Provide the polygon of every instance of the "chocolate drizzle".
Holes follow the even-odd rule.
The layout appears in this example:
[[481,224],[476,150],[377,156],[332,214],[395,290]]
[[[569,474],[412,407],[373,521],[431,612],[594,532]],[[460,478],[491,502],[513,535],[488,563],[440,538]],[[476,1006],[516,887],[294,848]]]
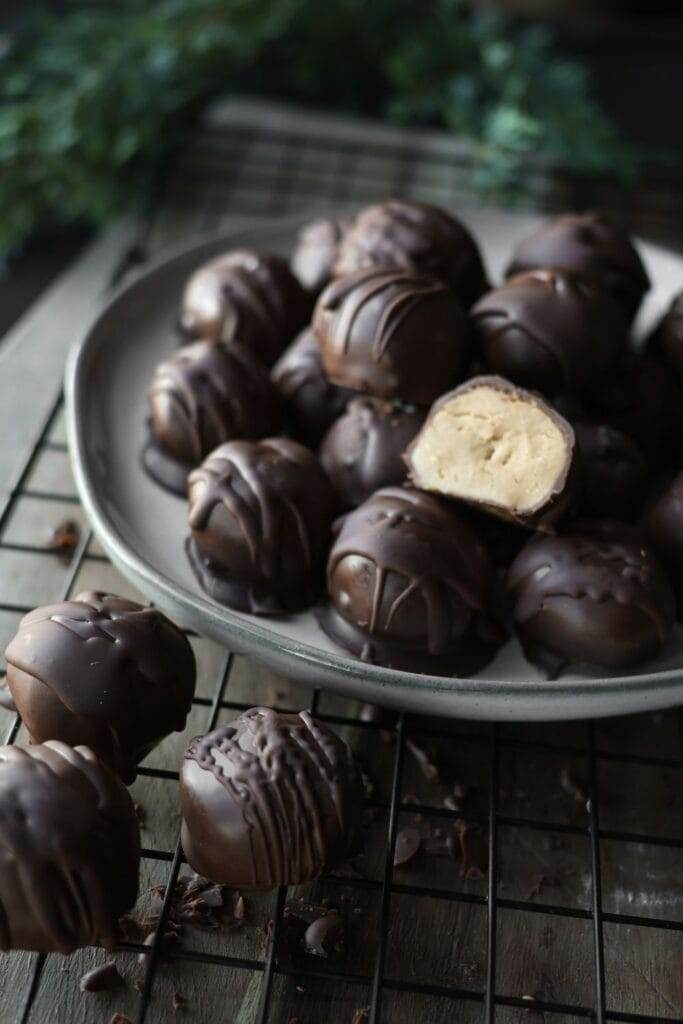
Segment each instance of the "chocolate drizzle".
[[14,745],[0,748],[0,950],[26,949],[67,954],[87,944],[113,948],[118,938],[118,918],[136,902],[139,859],[139,838],[133,803],[121,783],[84,747],[73,748],[54,741],[24,750]]
[[[463,367],[469,344],[469,334],[465,320],[451,292],[440,280],[412,271],[370,267],[334,281],[321,294],[314,313],[313,329],[319,344],[325,373],[334,383],[380,397],[428,404],[454,380]],[[425,359],[425,342],[429,348]]]
[[474,532],[445,501],[408,488],[384,488],[347,516],[329,557],[327,572],[328,589],[337,617],[323,610],[319,622],[336,640],[368,660],[409,668],[414,671],[431,671],[448,674],[467,661],[473,647],[479,657],[489,657],[502,635],[491,619],[489,605],[494,575],[489,556]]
[[364,208],[341,240],[333,275],[340,277],[371,267],[393,267],[432,275],[444,281],[454,292],[466,309],[486,290],[486,277],[480,254],[475,241],[463,225],[444,211],[425,204],[402,200],[391,200]]
[[507,270],[508,277],[531,270],[548,267],[581,275],[594,281],[613,295],[620,304],[628,321],[632,319],[650,283],[642,262],[636,250],[626,234],[604,214],[593,212],[564,214],[548,222],[519,245]]
[[[258,707],[243,714],[236,722],[192,741],[185,758],[219,783],[223,797],[210,788],[207,781],[186,765],[182,770],[183,840],[186,855],[195,869],[224,884],[238,884],[259,889],[308,881],[329,867],[346,859],[357,843],[362,789],[359,775],[349,751],[338,737],[307,714],[289,715]],[[201,813],[205,798],[211,801],[212,814]]]
[[282,257],[248,250],[233,250],[200,267],[190,279],[185,290],[181,323],[187,334],[216,341],[239,341],[267,366],[271,366],[305,320],[309,307],[309,301],[301,286]]
[[213,571],[224,575],[241,594],[234,597],[245,610],[268,613],[299,607],[312,599],[316,589],[316,576],[326,552],[330,526],[336,504],[332,487],[312,453],[295,442],[282,437],[259,442],[234,442],[219,446],[191,476],[189,484],[189,523],[196,549],[210,561]]
[[183,633],[159,611],[107,594],[85,592],[72,601],[40,607],[24,616],[6,651],[8,683],[33,741],[40,742],[56,737],[74,744],[86,743],[128,783],[134,781],[137,763],[168,733],[183,730],[194,692],[195,670],[193,651]]
[[495,372],[523,386],[537,388],[550,396],[564,390],[579,393],[594,385],[627,346],[626,326],[621,309],[611,297],[602,293],[594,283],[560,271],[542,269],[517,275],[482,298],[472,310],[473,323],[488,366]]

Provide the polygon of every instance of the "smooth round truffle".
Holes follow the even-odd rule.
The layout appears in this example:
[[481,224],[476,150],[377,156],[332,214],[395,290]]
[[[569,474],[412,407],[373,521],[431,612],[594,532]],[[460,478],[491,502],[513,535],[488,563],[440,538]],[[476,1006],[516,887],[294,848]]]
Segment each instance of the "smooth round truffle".
[[279,614],[301,610],[312,603],[320,589],[324,562],[331,540],[330,530],[337,504],[334,490],[315,456],[304,446],[283,437],[256,442],[230,442],[217,448],[189,478],[189,522],[191,533],[187,553],[202,588],[220,603],[255,614]]
[[573,424],[580,456],[581,488],[581,512],[589,517],[631,520],[637,517],[644,503],[648,481],[647,464],[636,442],[621,431],[607,425],[581,422]]
[[485,362],[490,370],[524,387],[536,389],[551,397],[563,391],[581,393],[601,379],[627,347],[626,323],[621,309],[611,296],[594,283],[564,272],[544,269],[517,275],[481,298],[471,311],[474,331]]
[[357,850],[363,795],[360,773],[346,744],[333,732],[306,712],[288,715],[265,708],[253,708],[235,721],[191,742],[181,767],[182,841],[185,856],[195,871],[215,882],[240,888],[265,889],[305,883],[342,863]]
[[351,400],[342,416],[332,425],[322,441],[319,454],[321,463],[339,496],[341,507],[348,510],[360,504],[380,487],[402,484],[408,473],[403,454],[424,422],[425,414],[423,409],[364,396]]
[[683,392],[676,378],[661,362],[650,356],[631,355],[595,389],[585,396],[587,411],[592,418],[608,424],[630,436],[638,445],[651,469],[660,469],[678,461],[681,453],[681,434],[683,427]]
[[267,366],[271,366],[307,320],[310,310],[310,300],[284,258],[276,255],[248,250],[233,250],[211,260],[197,269],[188,281],[182,298],[181,327],[190,336],[217,341],[239,341]]
[[541,268],[554,268],[583,276],[594,281],[618,300],[628,323],[633,319],[650,284],[649,279],[637,250],[625,232],[601,212],[566,213],[549,221],[528,237],[517,247],[507,271],[507,276]]
[[317,342],[311,329],[307,327],[286,350],[273,368],[272,379],[285,401],[286,419],[294,436],[310,447],[317,447],[325,431],[344,410],[349,400],[356,393],[330,383],[324,371]]
[[137,764],[166,736],[185,727],[195,688],[195,662],[192,649],[184,633],[159,611],[109,594],[86,591],[72,600],[40,607],[24,616],[6,651],[8,684],[32,742],[40,743],[53,738],[72,745],[86,744],[129,785],[135,780]]
[[335,384],[381,398],[427,405],[462,376],[470,350],[470,328],[452,292],[436,278],[410,271],[369,268],[333,281],[320,296],[314,314],[313,325],[326,375]]
[[138,826],[133,803],[123,784],[85,747],[72,748],[57,740],[25,749],[12,745],[0,747],[0,950],[20,949],[67,954],[87,945],[114,948],[119,938],[118,919],[134,905],[137,896],[140,849]]
[[366,207],[361,211],[342,239],[333,273],[339,277],[370,267],[393,267],[436,276],[451,288],[464,308],[468,309],[488,287],[481,255],[474,239],[461,222],[443,210],[426,204],[405,200],[391,200]]
[[649,351],[660,356],[669,367],[676,373],[679,378],[683,379],[683,291],[674,297],[667,311],[657,326],[649,343]]
[[523,548],[508,572],[508,585],[512,599],[514,624],[527,657],[554,677],[568,664],[575,663],[599,666],[612,670],[630,669],[655,656],[670,637],[674,619],[674,597],[664,572],[653,549],[635,528],[610,520],[587,520],[574,524],[566,534],[551,537],[537,535]]
[[327,584],[331,604],[318,610],[318,621],[325,632],[336,642],[363,660],[407,671],[443,675],[468,674],[482,667],[492,656],[502,639],[500,628],[492,621],[490,605],[494,580],[494,567],[487,551],[472,528],[447,501],[409,488],[384,488],[346,517],[328,559]]
[[184,495],[187,489],[187,476],[209,452],[225,441],[244,438],[254,439],[269,435],[280,428],[283,414],[282,400],[266,369],[245,347],[238,343],[218,344],[200,341],[186,346],[158,366],[148,393],[150,439],[143,452],[143,464],[155,481],[176,493]]
[[679,473],[645,515],[642,526],[647,536],[659,555],[668,574],[676,595],[679,619],[683,619],[683,473]]
[[333,267],[337,258],[340,243],[351,224],[351,220],[343,218],[321,218],[303,227],[299,233],[291,264],[292,271],[306,291],[316,297],[331,278]]

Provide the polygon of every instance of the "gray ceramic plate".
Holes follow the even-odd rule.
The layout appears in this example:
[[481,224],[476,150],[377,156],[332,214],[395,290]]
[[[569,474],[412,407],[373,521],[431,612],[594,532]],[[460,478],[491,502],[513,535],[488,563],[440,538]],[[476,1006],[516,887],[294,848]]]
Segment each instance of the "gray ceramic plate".
[[[178,299],[184,280],[198,264],[227,248],[246,245],[288,253],[299,225],[280,221],[195,245],[150,268],[116,295],[72,352],[67,369],[68,420],[71,452],[79,493],[99,539],[115,564],[142,592],[180,622],[236,651],[251,655],[283,674],[370,701],[420,712],[489,719],[546,720],[620,714],[674,705],[683,699],[683,634],[678,635],[665,656],[637,674],[620,677],[567,675],[556,682],[546,683],[523,657],[517,641],[511,640],[482,675],[471,679],[448,679],[412,674],[367,665],[345,654],[324,637],[310,613],[279,620],[260,618],[227,610],[205,596],[194,579],[183,549],[186,527],[184,502],[165,493],[148,479],[139,464],[144,431],[146,389],[157,361],[177,348],[176,320]],[[515,242],[534,226],[530,218],[490,211],[466,218],[482,246],[494,281]],[[646,244],[642,250],[655,283],[640,322],[641,332],[663,307],[674,290],[683,286],[683,259]]]

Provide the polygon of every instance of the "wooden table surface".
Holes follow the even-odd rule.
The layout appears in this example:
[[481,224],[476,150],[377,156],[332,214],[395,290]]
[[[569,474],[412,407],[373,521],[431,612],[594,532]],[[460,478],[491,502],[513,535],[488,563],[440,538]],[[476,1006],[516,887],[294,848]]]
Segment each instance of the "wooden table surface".
[[[117,1010],[134,1020],[245,1024],[265,1020],[282,1024],[352,1024],[357,1009],[370,1005],[374,978],[383,978],[378,1019],[391,1024],[523,1020],[544,1010],[555,1021],[585,1016],[639,1022],[641,1015],[669,1021],[683,1019],[683,827],[681,719],[678,711],[591,723],[501,726],[420,719],[361,720],[358,703],[310,691],[243,658],[235,658],[216,718],[223,723],[254,703],[291,709],[313,706],[352,744],[368,778],[364,853],[333,877],[288,894],[246,894],[246,921],[214,932],[190,927],[154,972],[148,1006],[141,1009],[145,967],[131,947],[114,956],[127,985],[113,992],[82,994],[78,982],[84,971],[108,958],[103,951],[86,949],[69,958],[15,953],[0,956],[0,1022],[106,1023]],[[119,223],[86,249],[0,344],[0,650],[12,634],[24,608],[93,587],[136,597],[88,534],[70,473],[59,394],[62,364],[68,344],[101,304],[132,245],[143,243],[146,258],[198,231],[224,231],[242,215],[290,213],[297,207],[354,203],[396,191],[453,205],[459,186],[442,161],[429,158],[439,139],[412,144],[410,135],[391,130],[386,137],[346,121],[323,131],[278,109],[233,109],[210,127],[196,154],[203,169],[193,193],[183,171],[173,183],[152,224]],[[192,637],[199,668],[198,698],[183,733],[172,735],[152,754],[131,792],[141,808],[143,857],[138,916],[144,919],[155,902],[150,887],[165,884],[173,864],[180,823],[175,772],[190,737],[206,730],[227,654],[207,639]],[[278,957],[269,957],[264,933],[282,901],[300,896],[341,908],[347,923],[345,953],[328,961],[301,954],[290,958],[277,938]],[[444,851],[445,840],[463,817],[485,842],[493,832],[491,871],[463,875],[462,856]],[[394,834],[408,825],[421,831],[422,848],[410,863],[391,869]],[[68,518],[81,524],[81,547],[67,558],[48,550],[53,530]],[[12,725],[10,713],[0,712],[3,735]],[[205,187],[210,153],[215,189]],[[40,966],[38,989],[27,995]]]

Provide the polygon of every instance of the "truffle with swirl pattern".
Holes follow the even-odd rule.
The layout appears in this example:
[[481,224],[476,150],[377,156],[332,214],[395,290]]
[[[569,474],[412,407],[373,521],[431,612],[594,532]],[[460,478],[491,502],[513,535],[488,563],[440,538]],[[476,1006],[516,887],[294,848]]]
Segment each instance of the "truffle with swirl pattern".
[[254,708],[241,715],[236,721],[192,741],[183,761],[180,779],[182,810],[182,845],[189,863],[196,871],[215,882],[242,888],[269,889],[277,886],[302,884],[341,864],[358,849],[363,791],[361,776],[348,747],[333,731],[307,713],[287,714],[264,708]]

